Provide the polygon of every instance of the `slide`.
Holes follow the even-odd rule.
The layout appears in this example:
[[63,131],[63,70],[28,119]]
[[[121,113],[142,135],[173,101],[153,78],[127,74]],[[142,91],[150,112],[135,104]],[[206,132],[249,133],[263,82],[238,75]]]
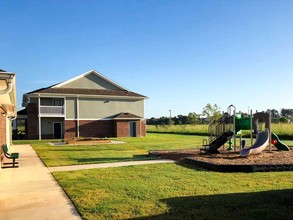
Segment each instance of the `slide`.
[[[288,146],[281,141],[280,140],[278,136],[274,133],[272,131],[272,142],[277,149],[280,150],[284,151],[288,151],[290,150]],[[273,143],[273,141],[276,141],[276,143]]]
[[257,135],[256,141],[255,142],[252,146],[247,148],[243,148],[240,152],[240,156],[242,157],[246,157],[252,154],[257,154],[261,152],[268,146],[269,142],[269,129],[267,129],[263,132],[259,132]]
[[225,132],[210,143],[209,146],[208,152],[213,153],[218,153],[218,150],[217,149],[226,143],[229,139],[230,138],[232,137],[234,133],[231,131],[227,131]]

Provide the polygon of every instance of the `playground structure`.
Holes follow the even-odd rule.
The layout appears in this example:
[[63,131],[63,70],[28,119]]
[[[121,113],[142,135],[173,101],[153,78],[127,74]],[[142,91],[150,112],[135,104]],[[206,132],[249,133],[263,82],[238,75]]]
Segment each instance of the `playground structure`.
[[[278,150],[289,151],[289,147],[281,141],[276,134],[272,132],[271,125],[271,113],[269,109],[267,112],[257,112],[253,115],[251,109],[250,115],[246,114],[236,113],[236,108],[232,104],[227,108],[227,112],[223,113],[221,118],[211,123],[208,128],[209,140],[203,140],[203,145],[206,147],[203,150],[209,153],[219,153],[218,149],[228,143],[228,149],[231,150],[237,151],[236,141],[237,135],[239,138],[239,149],[241,157],[246,157],[252,154],[257,154],[261,152],[268,146],[270,151],[272,150],[271,145],[272,143]],[[250,130],[250,135],[251,147],[245,147],[245,140],[242,140],[242,130]],[[256,134],[256,139],[253,144],[253,135]],[[233,148],[231,147],[233,142]]]

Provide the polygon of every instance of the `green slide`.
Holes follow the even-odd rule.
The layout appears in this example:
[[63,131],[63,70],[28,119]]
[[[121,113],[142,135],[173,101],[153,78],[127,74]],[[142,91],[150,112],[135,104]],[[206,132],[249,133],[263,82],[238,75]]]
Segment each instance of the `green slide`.
[[272,136],[272,141],[274,140],[278,141],[273,145],[279,150],[288,151],[290,150],[288,146],[282,142],[281,142],[279,138],[275,133],[271,132]]

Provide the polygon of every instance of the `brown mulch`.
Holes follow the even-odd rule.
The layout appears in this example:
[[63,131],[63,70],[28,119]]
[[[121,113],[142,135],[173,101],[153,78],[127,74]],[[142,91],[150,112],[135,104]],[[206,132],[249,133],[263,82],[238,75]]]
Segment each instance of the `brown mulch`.
[[183,160],[186,158],[191,158],[196,160],[210,163],[220,165],[260,165],[267,164],[271,165],[288,164],[293,164],[293,150],[291,146],[291,151],[278,151],[273,146],[270,152],[268,148],[259,154],[255,155],[250,155],[245,158],[240,157],[238,152],[222,150],[217,154],[210,154],[201,152],[200,149],[187,149],[181,150],[159,151],[152,151],[151,155],[156,155],[166,159],[170,159],[178,161]]
[[111,143],[111,140],[107,139],[99,138],[72,138],[74,139],[65,140],[66,144],[77,145],[94,145],[98,144]]

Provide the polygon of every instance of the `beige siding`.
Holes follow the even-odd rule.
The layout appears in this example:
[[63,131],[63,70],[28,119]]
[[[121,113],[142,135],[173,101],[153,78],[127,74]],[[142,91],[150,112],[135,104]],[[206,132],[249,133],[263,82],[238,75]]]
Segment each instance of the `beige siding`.
[[53,133],[53,122],[62,122],[65,120],[62,118],[42,118],[41,121],[42,124],[41,129],[42,135],[52,135]]
[[113,117],[113,116],[122,112],[128,112],[137,115],[141,117],[144,117],[144,100],[139,100],[137,101],[133,100],[129,100],[109,99],[109,102],[105,102],[105,99],[91,99],[81,98],[79,101],[79,113],[80,119],[89,119],[102,118]]
[[89,89],[103,89],[114,90],[118,90],[120,89],[108,82],[103,79],[92,73],[93,74],[90,74],[75,80],[60,87],[61,88],[72,88]]
[[76,107],[76,98],[66,98],[66,118],[72,119],[76,119],[77,118]]

